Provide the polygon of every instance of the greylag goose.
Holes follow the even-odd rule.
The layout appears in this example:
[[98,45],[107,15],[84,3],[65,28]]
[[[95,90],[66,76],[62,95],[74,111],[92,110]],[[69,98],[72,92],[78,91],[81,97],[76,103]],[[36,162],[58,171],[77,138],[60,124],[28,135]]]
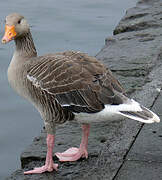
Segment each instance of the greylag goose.
[[8,69],[8,80],[12,88],[19,94],[31,102],[39,112],[44,121],[46,132],[47,130],[47,152],[45,165],[25,172],[23,174],[44,173],[42,172],[57,170],[58,164],[54,164],[52,154],[54,146],[55,134],[55,125],[68,121],[75,120],[81,123],[83,134],[80,146],[79,148],[71,148],[62,153],[56,153],[56,155],[60,161],[75,161],[83,157],[88,158],[87,145],[88,147],[88,138],[90,130],[90,123],[122,119],[126,117],[135,120],[145,123],[151,123],[160,121],[159,117],[154,113],[141,105],[137,102],[127,97],[125,92],[118,80],[112,75],[111,71],[107,68],[95,58],[80,52],[69,51],[61,53],[49,54],[42,56],[37,56],[37,54],[27,20],[22,15],[15,13],[6,16],[5,29],[5,33],[2,39],[2,43],[7,43],[14,39],[16,48]]

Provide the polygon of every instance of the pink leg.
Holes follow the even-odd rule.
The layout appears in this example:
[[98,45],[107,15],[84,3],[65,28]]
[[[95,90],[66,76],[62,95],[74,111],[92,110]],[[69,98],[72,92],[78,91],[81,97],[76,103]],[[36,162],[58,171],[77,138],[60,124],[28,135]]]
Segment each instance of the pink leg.
[[86,124],[82,125],[82,127],[83,133],[81,143],[79,148],[77,148],[73,147],[69,149],[62,153],[57,152],[57,153],[54,154],[60,159],[58,160],[64,162],[67,161],[76,161],[82,157],[88,158],[87,145],[88,147],[88,138],[90,130],[90,126],[89,124]]
[[54,135],[48,134],[47,137],[47,152],[45,165],[41,167],[35,168],[33,169],[35,170],[32,170],[24,172],[24,174],[29,174],[42,173],[47,171],[50,172],[54,170],[58,171],[57,170],[58,164],[54,164],[53,160],[53,156],[54,140]]

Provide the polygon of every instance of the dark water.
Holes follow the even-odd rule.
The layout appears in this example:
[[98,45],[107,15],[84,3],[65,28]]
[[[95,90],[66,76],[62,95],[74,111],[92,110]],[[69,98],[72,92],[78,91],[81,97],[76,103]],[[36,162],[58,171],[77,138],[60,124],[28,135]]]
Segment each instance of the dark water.
[[[121,0],[123,1],[115,0],[59,0],[61,1],[53,0],[5,0],[0,2],[0,23],[1,21],[0,32],[2,37],[3,33],[5,16],[13,12],[18,12],[24,15],[30,23],[35,43],[39,54],[43,54],[48,52],[52,52],[68,50],[74,50],[86,52],[91,55],[95,55],[101,48],[104,44],[105,38],[112,35],[112,31],[124,14],[126,9],[135,5],[136,0]],[[0,120],[0,179],[4,179],[4,177],[9,175],[13,171],[20,167],[20,163],[19,156],[26,146],[30,144],[33,138],[38,135],[43,125],[43,123],[38,113],[31,105],[16,94],[13,91],[8,85],[6,72],[9,62],[12,57],[14,42],[4,45],[0,44]]]

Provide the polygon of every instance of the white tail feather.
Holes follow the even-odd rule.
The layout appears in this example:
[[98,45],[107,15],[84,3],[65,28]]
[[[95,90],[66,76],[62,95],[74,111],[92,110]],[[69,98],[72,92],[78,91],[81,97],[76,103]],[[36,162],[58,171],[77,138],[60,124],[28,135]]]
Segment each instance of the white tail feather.
[[[102,111],[95,113],[76,113],[75,119],[82,123],[100,122],[103,121],[111,121],[124,119],[124,117],[126,117],[135,120],[145,123],[147,123],[160,122],[160,118],[154,113],[148,109],[144,107],[140,106],[140,104],[132,99],[129,100],[123,104],[117,105],[105,105],[105,107]],[[148,118],[147,114],[150,115],[150,118]],[[140,115],[139,115],[141,112],[141,118]]]
[[129,113],[127,114],[123,113],[122,111],[118,112],[119,114],[128,118],[139,121],[145,123],[149,123],[160,122],[160,119],[155,113],[148,109],[144,107],[140,109],[142,110],[142,111],[137,112],[140,114],[140,112],[141,112],[141,115],[144,111],[145,113],[149,113],[153,116],[151,117],[150,118],[146,116],[146,118],[149,118],[147,119],[143,118],[139,116],[136,116],[135,112],[136,112],[138,111],[134,111],[134,112],[134,116],[132,111],[130,115]]

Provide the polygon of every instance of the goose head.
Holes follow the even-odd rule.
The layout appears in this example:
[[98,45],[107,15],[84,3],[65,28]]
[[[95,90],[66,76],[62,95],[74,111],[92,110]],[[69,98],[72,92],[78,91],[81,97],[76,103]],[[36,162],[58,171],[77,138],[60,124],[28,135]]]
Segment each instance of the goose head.
[[24,35],[29,32],[29,24],[28,24],[26,19],[21,15],[17,13],[13,13],[11,14],[6,17],[5,24],[5,33],[2,39],[2,43],[4,44],[10,42],[10,41],[20,37]]

